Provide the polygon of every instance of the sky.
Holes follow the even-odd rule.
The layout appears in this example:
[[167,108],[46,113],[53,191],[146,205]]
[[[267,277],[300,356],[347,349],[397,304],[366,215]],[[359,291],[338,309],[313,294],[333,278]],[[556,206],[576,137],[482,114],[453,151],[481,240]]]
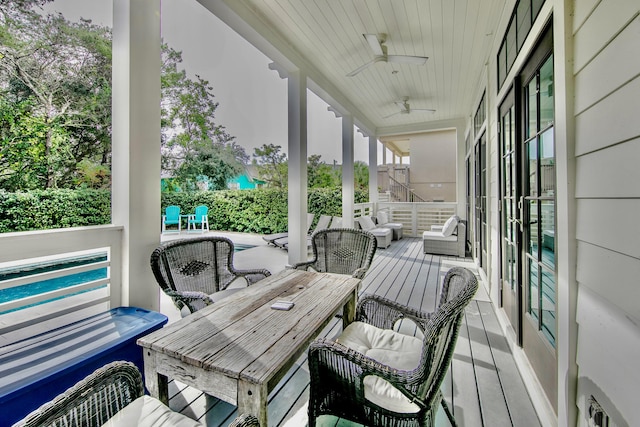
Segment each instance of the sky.
[[[283,151],[287,153],[287,81],[280,78],[276,72],[268,69],[269,59],[194,0],[162,0],[162,15],[161,28],[163,40],[174,49],[182,52],[183,66],[189,75],[199,75],[210,83],[219,106],[216,112],[216,123],[224,126],[249,155],[253,154],[255,148],[267,144],[281,145]],[[325,163],[342,162],[341,145],[341,120],[327,110],[328,104],[308,90],[308,155],[319,154]],[[45,9],[60,12],[69,20],[75,21],[80,18],[91,19],[95,24],[112,26],[112,2],[103,0],[56,0]],[[368,163],[368,141],[357,131],[354,136],[354,159]],[[381,144],[378,157],[381,163]]]

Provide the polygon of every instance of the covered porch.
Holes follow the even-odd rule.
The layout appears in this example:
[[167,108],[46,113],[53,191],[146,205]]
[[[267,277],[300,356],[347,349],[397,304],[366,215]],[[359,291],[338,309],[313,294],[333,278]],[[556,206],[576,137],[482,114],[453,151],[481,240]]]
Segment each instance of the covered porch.
[[[486,291],[486,283],[482,283],[472,303],[467,307],[464,321],[457,343],[455,354],[443,390],[446,400],[454,412],[458,425],[467,427],[484,426],[542,426],[516,365],[513,354],[499,326],[495,311]],[[449,267],[464,266],[478,273],[472,259],[424,254],[421,238],[406,238],[394,242],[389,248],[377,250],[373,263],[364,280],[361,294],[377,294],[425,311],[431,311],[435,308],[442,279]],[[305,354],[298,361],[269,396],[268,413],[269,425],[297,427],[307,425],[307,410],[309,387],[309,374]],[[237,415],[236,407],[216,398],[209,397],[197,390],[172,380],[169,385],[170,408],[209,426],[227,426]],[[237,253],[237,262],[241,265],[257,250],[263,253],[261,267],[269,266],[275,271],[286,263],[286,254],[278,248],[262,246]],[[325,426],[343,426],[358,425],[324,415],[318,425]],[[336,336],[341,330],[340,320],[336,319],[323,331],[322,336]],[[438,425],[449,426],[448,420],[441,409],[438,413]]]

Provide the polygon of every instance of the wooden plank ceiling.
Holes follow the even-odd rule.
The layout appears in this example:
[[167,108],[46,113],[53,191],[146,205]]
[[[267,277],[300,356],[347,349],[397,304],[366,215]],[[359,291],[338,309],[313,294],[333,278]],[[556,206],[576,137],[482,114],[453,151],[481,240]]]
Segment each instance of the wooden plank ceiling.
[[[496,36],[496,29],[507,0],[221,0],[231,8],[237,9],[242,5],[252,16],[252,22],[258,22],[271,32],[270,42],[276,49],[285,48],[295,52],[350,102],[366,120],[378,129],[401,127],[434,121],[442,121],[469,117],[481,93],[478,89],[485,86],[485,65],[490,57]],[[415,55],[429,57],[425,65],[384,62],[375,63],[352,77],[346,75],[373,59],[374,54],[363,34],[387,35],[385,43],[389,55]],[[412,111],[408,114],[401,114],[402,107],[396,103],[406,97]],[[435,109],[435,112],[416,111],[420,109]],[[207,0],[198,0],[203,4],[211,2]]]

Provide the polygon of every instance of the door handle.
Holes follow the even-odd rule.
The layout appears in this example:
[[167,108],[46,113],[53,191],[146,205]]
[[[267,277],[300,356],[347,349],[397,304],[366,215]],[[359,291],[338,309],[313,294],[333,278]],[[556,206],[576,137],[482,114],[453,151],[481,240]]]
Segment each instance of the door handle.
[[520,196],[518,203],[518,218],[514,219],[514,223],[515,221],[519,226],[521,234],[523,231],[524,233],[524,222],[523,218],[524,214],[523,215],[524,200],[524,196]]

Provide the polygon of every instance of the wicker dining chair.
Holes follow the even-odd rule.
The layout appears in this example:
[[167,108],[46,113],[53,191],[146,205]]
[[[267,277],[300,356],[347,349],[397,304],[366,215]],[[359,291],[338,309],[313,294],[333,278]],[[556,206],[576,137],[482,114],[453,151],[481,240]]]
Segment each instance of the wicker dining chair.
[[357,278],[363,278],[370,266],[376,251],[376,238],[370,232],[348,228],[330,228],[318,231],[312,235],[311,241],[313,256],[310,261],[295,264],[293,268],[304,270],[312,269],[319,272],[326,272],[351,275]]
[[[116,361],[103,366],[49,402],[44,404],[13,426],[16,427],[86,427],[108,425],[119,425],[116,420],[125,412],[130,404],[135,403],[128,408],[136,407],[135,401],[152,400],[155,410],[137,411],[135,415],[149,413],[149,419],[145,419],[146,425],[153,425],[156,419],[160,425],[202,426],[203,425],[169,409],[158,401],[144,395],[143,381],[140,372],[134,364],[124,361]],[[229,427],[259,427],[258,419],[249,415],[241,415],[231,423]],[[121,418],[120,423],[133,422],[130,418],[125,418],[124,422]]]
[[[452,425],[456,425],[454,417],[442,396],[440,388],[449,367],[465,308],[477,290],[478,282],[472,272],[463,268],[450,269],[451,293],[434,313],[425,313],[399,304],[379,296],[365,296],[359,302],[356,314],[356,321],[349,325],[336,340],[318,339],[311,344],[309,351],[309,364],[311,381],[309,403],[309,427],[314,427],[318,416],[328,414],[366,425],[395,427],[400,426],[434,426],[437,409],[441,404]],[[398,333],[393,330],[397,322],[406,318],[411,319],[422,330],[422,339]],[[459,278],[465,286],[457,286]]]
[[229,285],[237,279],[242,278],[250,285],[270,275],[269,271],[265,269],[238,270],[233,267],[234,246],[232,241],[227,238],[219,236],[206,236],[202,237],[176,240],[162,245],[155,249],[150,258],[151,268],[158,284],[167,295],[171,297],[179,311],[186,307],[193,313],[238,289],[228,289]]

